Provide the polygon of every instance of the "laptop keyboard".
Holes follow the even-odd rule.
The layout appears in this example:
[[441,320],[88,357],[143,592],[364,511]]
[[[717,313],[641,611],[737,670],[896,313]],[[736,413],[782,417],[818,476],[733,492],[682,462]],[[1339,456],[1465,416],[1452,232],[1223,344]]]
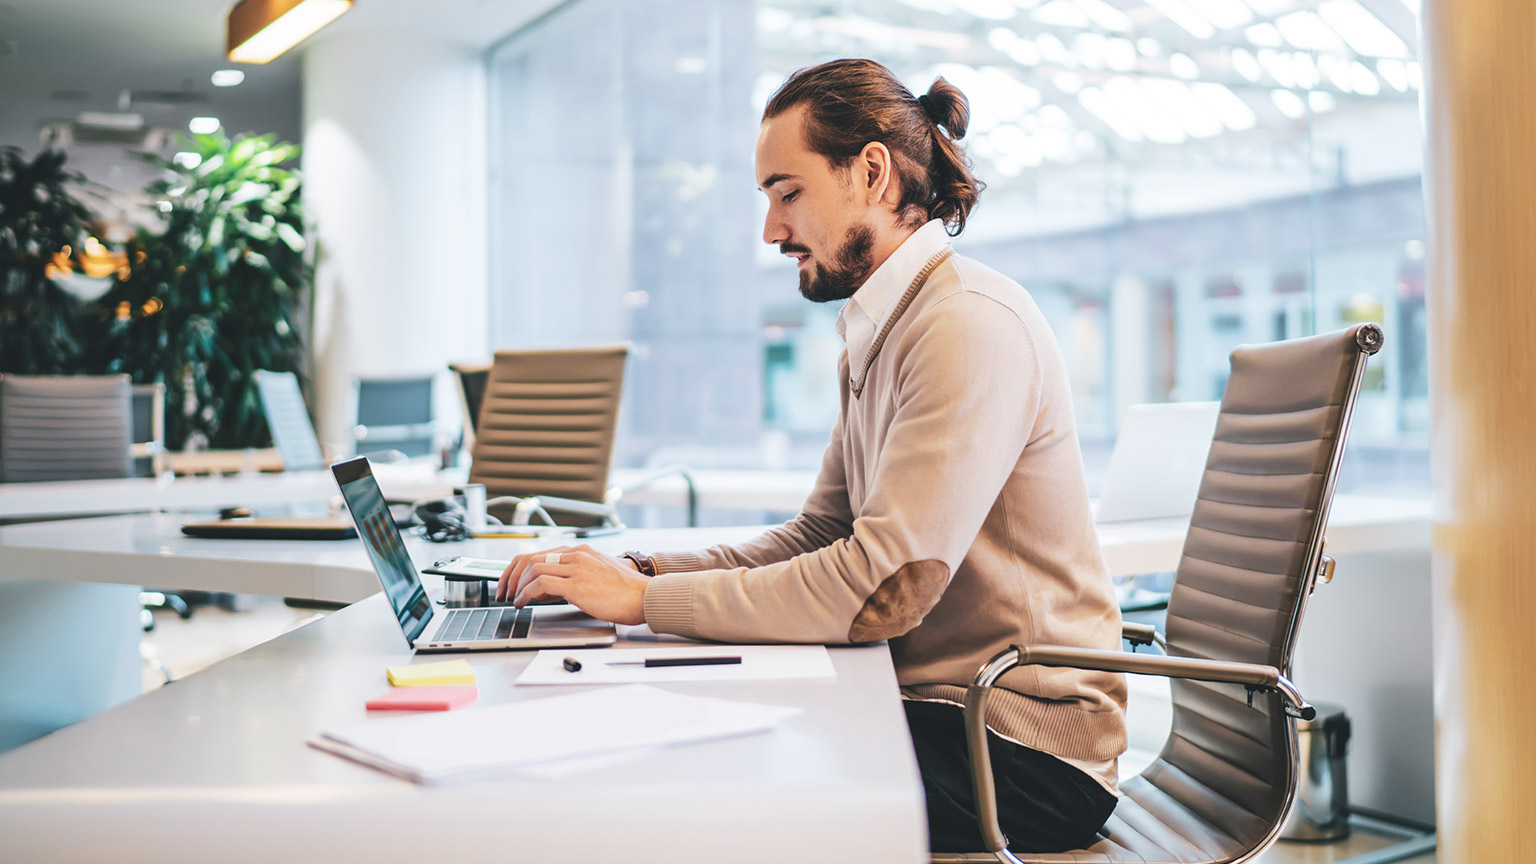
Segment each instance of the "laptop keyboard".
[[461,641],[475,641],[526,638],[532,625],[533,612],[531,608],[501,607],[503,608],[459,609],[450,611],[431,641],[435,643]]

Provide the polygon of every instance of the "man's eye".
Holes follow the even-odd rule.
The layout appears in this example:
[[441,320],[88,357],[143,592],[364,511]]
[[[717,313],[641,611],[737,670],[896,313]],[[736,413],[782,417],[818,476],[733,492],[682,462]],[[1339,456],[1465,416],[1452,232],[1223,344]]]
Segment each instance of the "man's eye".
[[791,203],[799,194],[799,190],[785,194],[780,200],[784,203]]

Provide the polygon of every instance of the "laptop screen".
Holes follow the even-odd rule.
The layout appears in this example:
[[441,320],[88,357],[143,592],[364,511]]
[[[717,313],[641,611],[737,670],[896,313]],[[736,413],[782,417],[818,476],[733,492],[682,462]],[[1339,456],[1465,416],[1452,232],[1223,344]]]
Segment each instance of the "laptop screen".
[[333,465],[332,470],[388,599],[408,642],[414,644],[432,616],[431,605],[378,485],[365,458],[357,458]]

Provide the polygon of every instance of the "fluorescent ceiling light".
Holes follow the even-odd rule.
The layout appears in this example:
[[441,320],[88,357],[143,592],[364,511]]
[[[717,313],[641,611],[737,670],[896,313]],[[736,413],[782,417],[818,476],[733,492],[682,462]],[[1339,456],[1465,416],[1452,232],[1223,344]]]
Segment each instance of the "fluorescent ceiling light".
[[976,17],[991,20],[1010,20],[1018,14],[1018,8],[1009,0],[953,0],[954,4],[964,11]]
[[1409,88],[1407,65],[1403,61],[1392,59],[1382,59],[1377,61],[1376,65],[1377,73],[1394,88],[1400,92],[1406,92]]
[[1262,75],[1262,70],[1256,57],[1250,52],[1240,47],[1231,51],[1231,59],[1235,70],[1244,78],[1252,82],[1257,82]]
[[1353,75],[1350,61],[1328,56],[1324,56],[1319,59],[1319,66],[1328,79],[1340,90],[1346,93],[1354,93]]
[[1190,86],[1193,91],[1222,121],[1228,128],[1237,131],[1243,131],[1253,128],[1257,122],[1257,116],[1251,106],[1227,86],[1212,82],[1199,82]]
[[1248,5],[1261,17],[1273,17],[1293,10],[1296,5],[1295,0],[1247,0]]
[[1123,11],[1102,0],[1076,0],[1077,4],[1097,26],[1112,32],[1121,33],[1129,31],[1132,27],[1132,21]]
[[1063,71],[1055,74],[1052,78],[1052,83],[1060,90],[1069,95],[1075,95],[1082,90],[1084,83],[1081,75],[1073,72]]
[[1413,89],[1418,90],[1422,90],[1423,84],[1422,67],[1419,61],[1414,60],[1407,63],[1409,86]]
[[1118,111],[1136,119],[1147,139],[1158,143],[1177,144],[1187,140],[1188,134],[1182,124],[1155,104],[1147,89],[1131,78],[1124,76],[1117,76],[1104,83],[1105,93]]
[[1059,128],[1044,128],[1036,134],[1035,139],[1038,143],[1043,157],[1048,160],[1060,162],[1074,161],[1078,155],[1072,141],[1072,136],[1064,130]]
[[1048,62],[1059,64],[1068,64],[1071,60],[1068,55],[1065,44],[1055,35],[1049,32],[1039,33],[1035,39],[1035,43],[1039,50],[1041,57]]
[[1154,57],[1161,56],[1163,49],[1162,45],[1150,37],[1141,37],[1136,43],[1138,51],[1145,56],[1150,57]]
[[1374,57],[1388,57],[1405,59],[1410,55],[1406,43],[1376,17],[1354,0],[1326,0],[1318,5],[1317,12],[1328,25],[1334,30],[1359,54]]
[[215,117],[194,117],[189,123],[189,130],[195,134],[212,134],[218,131],[221,125],[219,118]]
[[1082,8],[1069,0],[1054,0],[1041,6],[1032,13],[1034,20],[1043,24],[1080,29],[1090,27],[1091,19]]
[[1274,24],[1265,22],[1248,28],[1244,32],[1245,38],[1252,44],[1265,47],[1281,47],[1284,43],[1284,38]]
[[143,128],[145,124],[144,115],[140,113],[122,112],[82,111],[77,116],[77,121],[80,125],[125,130],[137,130]]
[[1070,128],[1074,125],[1071,117],[1066,110],[1059,105],[1053,103],[1042,106],[1037,113],[1042,125],[1061,128]]
[[245,74],[242,70],[232,69],[221,69],[212,73],[211,78],[212,85],[216,87],[230,87],[237,86],[243,82],[245,78]]
[[1317,86],[1321,78],[1321,74],[1317,65],[1310,54],[1303,52],[1293,52],[1292,57],[1292,64],[1298,86],[1309,90]]
[[1368,96],[1378,95],[1380,91],[1380,81],[1373,71],[1357,60],[1350,63],[1351,82],[1356,93]]
[[1219,117],[1204,104],[1185,83],[1166,79],[1144,79],[1141,85],[1144,91],[1181,125],[1189,137],[1199,139],[1215,137],[1225,131],[1225,126]]
[[1308,96],[1308,102],[1314,113],[1326,113],[1335,109],[1338,103],[1337,98],[1332,94],[1326,91],[1311,91]]
[[1306,116],[1307,110],[1306,103],[1293,90],[1277,89],[1271,92],[1272,101],[1281,112],[1292,119],[1300,119]]
[[1141,141],[1144,137],[1140,127],[1132,118],[1119,111],[1104,91],[1096,87],[1087,87],[1078,94],[1078,100],[1083,107],[1106,124],[1120,137],[1129,141]]
[[1297,48],[1304,50],[1339,51],[1345,47],[1337,35],[1316,13],[1309,11],[1299,11],[1280,17],[1275,23],[1284,38]]
[[1169,59],[1170,70],[1174,76],[1187,80],[1193,80],[1199,77],[1200,73],[1199,67],[1193,59],[1184,53],[1174,53]]
[[1251,9],[1240,0],[1186,0],[1192,7],[1219,29],[1225,30],[1246,25],[1252,21],[1254,17]]
[[1083,66],[1092,70],[1102,70],[1106,64],[1105,38],[1100,33],[1079,33],[1073,42],[1073,52]]
[[1137,50],[1135,44],[1127,39],[1117,37],[1106,40],[1105,47],[1105,57],[1106,65],[1112,70],[1126,72],[1134,70],[1137,63]]
[[229,59],[238,62],[261,64],[270,62],[339,17],[351,7],[353,0],[240,0],[228,15],[227,48]]
[[1190,33],[1200,39],[1211,39],[1215,34],[1215,29],[1212,24],[1189,7],[1184,0],[1147,0],[1147,4],[1153,7]]
[[1287,52],[1275,51],[1271,49],[1262,49],[1258,54],[1258,60],[1263,67],[1277,83],[1287,88],[1296,86],[1297,81],[1291,54]]

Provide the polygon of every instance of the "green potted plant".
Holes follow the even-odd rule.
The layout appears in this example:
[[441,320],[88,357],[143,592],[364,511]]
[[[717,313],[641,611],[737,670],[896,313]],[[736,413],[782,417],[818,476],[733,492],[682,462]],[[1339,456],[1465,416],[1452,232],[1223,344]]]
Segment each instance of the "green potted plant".
[[140,229],[127,248],[129,272],[97,301],[104,332],[98,343],[100,369],[130,374],[136,382],[164,381],[167,391],[167,445],[180,450],[191,438],[213,448],[261,447],[270,441],[254,381],[255,370],[298,371],[303,347],[298,318],[313,280],[313,263],[305,244],[300,173],[286,166],[298,155],[298,148],[269,135],[228,138],[221,132],[187,139],[183,150],[196,155],[178,162],[147,153],[142,157],[165,170],[165,177],[145,189],[160,209],[164,230]]
[[93,215],[91,209],[76,197],[73,191],[88,186],[84,177],[65,168],[66,153],[47,148],[29,160],[18,147],[0,147],[0,372],[31,374],[67,374],[78,372],[84,339],[80,302],[57,282],[71,266],[71,259],[83,247]]

